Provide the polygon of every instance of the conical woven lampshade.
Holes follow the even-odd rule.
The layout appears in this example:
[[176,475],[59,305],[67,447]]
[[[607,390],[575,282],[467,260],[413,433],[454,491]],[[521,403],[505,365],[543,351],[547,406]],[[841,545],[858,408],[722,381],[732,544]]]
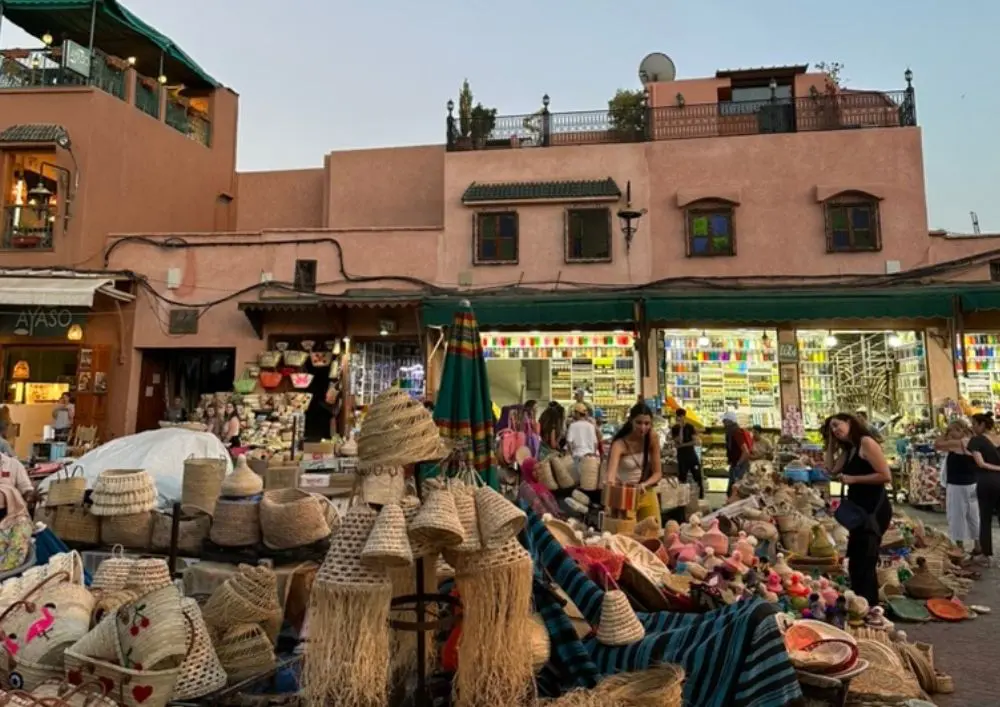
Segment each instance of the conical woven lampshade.
[[620,589],[607,590],[603,600],[599,625],[596,638],[600,643],[611,646],[623,646],[639,641],[645,637],[645,630],[630,605],[627,597]]
[[379,465],[389,467],[401,467],[418,462],[442,459],[445,454],[445,447],[430,413],[421,403],[399,388],[394,387],[386,390],[377,396],[370,405],[362,423],[357,442],[359,460],[362,465]]
[[465,539],[465,532],[457,511],[453,494],[447,489],[435,489],[429,493],[409,528],[409,532],[413,541],[440,547],[451,547],[461,544]]
[[454,552],[463,553],[479,552],[484,548],[479,528],[475,498],[473,489],[460,485],[453,487],[451,491],[455,502],[457,513],[465,533],[465,540],[453,549]]
[[524,528],[526,521],[526,515],[523,511],[490,487],[481,487],[475,490],[475,503],[481,537],[484,546],[491,548],[498,547],[517,535]]

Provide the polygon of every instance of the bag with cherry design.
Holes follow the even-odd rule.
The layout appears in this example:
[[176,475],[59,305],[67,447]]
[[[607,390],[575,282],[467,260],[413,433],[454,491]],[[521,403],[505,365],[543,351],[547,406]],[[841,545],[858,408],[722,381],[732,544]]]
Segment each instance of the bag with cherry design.
[[97,680],[109,697],[125,707],[163,707],[171,698],[181,672],[181,667],[191,650],[193,633],[189,619],[182,610],[180,594],[174,585],[167,585],[151,592],[125,605],[103,619],[96,627],[65,652],[66,681],[73,686]]
[[64,651],[87,633],[95,600],[87,588],[70,580],[70,572],[58,571],[39,582],[6,608],[0,616],[0,681],[5,689],[30,691],[47,680],[62,677],[64,666]]

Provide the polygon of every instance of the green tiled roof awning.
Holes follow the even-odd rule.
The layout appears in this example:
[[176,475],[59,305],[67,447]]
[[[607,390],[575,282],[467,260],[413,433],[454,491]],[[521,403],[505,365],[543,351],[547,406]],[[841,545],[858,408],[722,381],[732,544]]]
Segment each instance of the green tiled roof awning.
[[651,324],[680,321],[701,322],[719,322],[739,324],[847,319],[903,318],[931,319],[952,317],[954,312],[953,289],[917,288],[900,289],[886,288],[868,292],[852,290],[804,290],[767,291],[755,290],[648,295],[646,299],[646,315]]
[[[635,320],[634,304],[637,298],[627,295],[593,296],[563,296],[533,295],[523,297],[487,298],[471,299],[473,310],[481,329],[500,328],[522,328],[529,329],[551,327],[575,328],[600,327],[620,328],[632,325]],[[424,326],[449,326],[461,298],[428,298],[423,301],[422,315]]]
[[6,128],[0,134],[0,143],[56,143],[61,139],[68,138],[68,134],[64,126],[53,124],[17,124]]
[[88,47],[92,20],[94,31],[94,47],[104,52],[121,58],[136,57],[136,70],[147,76],[158,76],[162,56],[163,72],[171,83],[182,83],[189,87],[219,87],[219,83],[207,73],[169,38],[144,22],[116,0],[98,0],[95,7],[95,0],[0,0],[3,17],[38,39],[48,32],[60,41],[64,38]]
[[463,194],[462,201],[466,204],[475,204],[503,202],[552,201],[600,200],[614,201],[621,197],[621,191],[612,177],[603,180],[579,181],[524,182],[496,183],[472,183]]
[[968,312],[989,311],[1000,310],[1000,286],[987,286],[983,287],[969,287],[963,290],[961,294],[961,299],[963,311]]

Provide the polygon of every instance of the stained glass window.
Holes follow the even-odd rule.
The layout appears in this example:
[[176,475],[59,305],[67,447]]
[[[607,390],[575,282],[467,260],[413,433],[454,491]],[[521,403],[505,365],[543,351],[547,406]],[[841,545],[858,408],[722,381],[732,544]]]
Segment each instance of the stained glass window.
[[688,256],[702,256],[735,255],[734,235],[732,226],[733,212],[731,207],[725,206],[714,208],[696,208],[688,210]]

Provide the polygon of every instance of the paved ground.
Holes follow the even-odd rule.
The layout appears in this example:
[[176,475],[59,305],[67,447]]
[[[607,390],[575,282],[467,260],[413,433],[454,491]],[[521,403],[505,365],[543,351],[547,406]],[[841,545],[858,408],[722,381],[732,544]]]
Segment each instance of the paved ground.
[[[981,604],[991,608],[994,612],[957,625],[937,622],[920,625],[911,625],[904,628],[911,640],[925,641],[933,645],[936,664],[939,671],[953,675],[957,687],[954,694],[933,696],[933,700],[940,707],[1000,707],[1000,664],[997,660],[997,651],[1000,647],[1000,569],[984,571],[982,579],[975,583],[966,601],[970,604]],[[941,513],[922,512],[907,508],[908,513],[938,527],[946,527],[945,515]],[[994,524],[994,546],[1000,541],[1000,528]]]

